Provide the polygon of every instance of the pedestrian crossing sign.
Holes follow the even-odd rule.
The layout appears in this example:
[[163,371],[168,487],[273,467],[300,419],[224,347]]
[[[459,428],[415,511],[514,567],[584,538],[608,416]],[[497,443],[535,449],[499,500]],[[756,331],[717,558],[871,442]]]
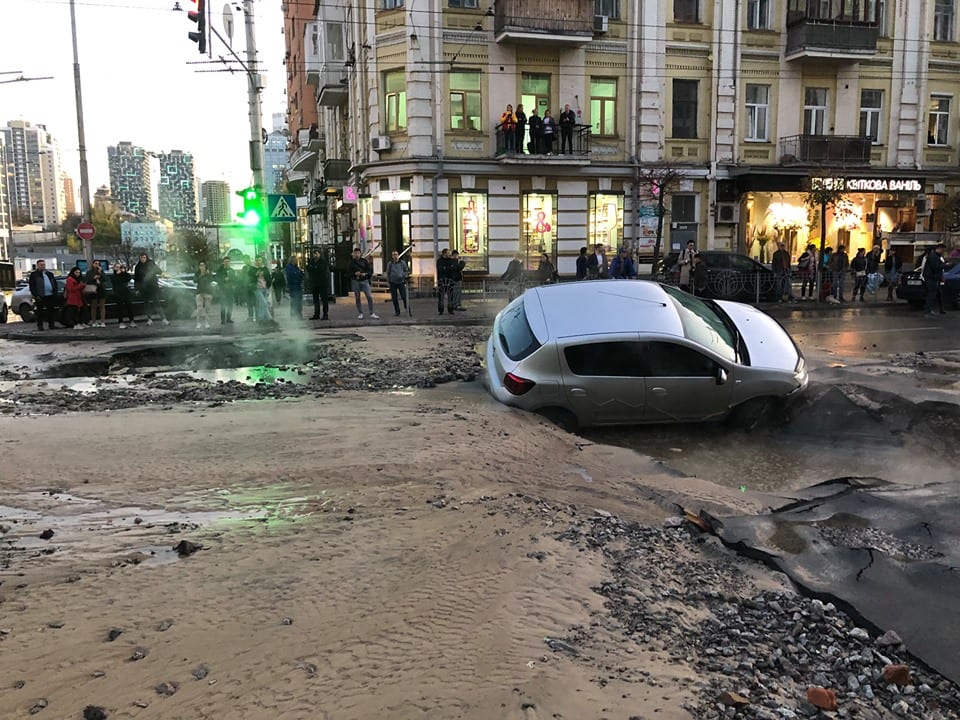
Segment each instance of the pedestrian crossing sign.
[[268,218],[270,222],[295,222],[297,218],[296,209],[296,196],[293,194],[267,194],[267,202]]

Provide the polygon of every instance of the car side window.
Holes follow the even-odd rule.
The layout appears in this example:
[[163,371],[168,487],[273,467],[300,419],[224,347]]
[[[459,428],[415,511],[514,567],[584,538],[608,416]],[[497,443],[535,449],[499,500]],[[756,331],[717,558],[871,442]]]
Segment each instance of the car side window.
[[716,372],[716,365],[715,361],[699,352],[682,345],[664,342],[651,342],[646,344],[645,361],[648,377],[713,377]]
[[729,263],[727,255],[721,255],[707,253],[702,255],[706,265],[711,269],[722,270],[729,269]]
[[564,350],[565,359],[569,368],[575,375],[582,376],[627,377],[641,377],[645,376],[641,343],[636,341],[611,341],[609,342],[594,342],[568,346]]
[[741,272],[755,272],[759,269],[755,263],[748,258],[734,256],[730,258],[732,269]]

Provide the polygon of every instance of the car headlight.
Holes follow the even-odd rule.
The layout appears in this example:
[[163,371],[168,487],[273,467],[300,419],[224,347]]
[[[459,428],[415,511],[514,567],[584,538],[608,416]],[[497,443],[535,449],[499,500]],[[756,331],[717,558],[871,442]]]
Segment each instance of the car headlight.
[[806,380],[807,374],[804,357],[803,359],[802,355],[799,359],[795,368],[795,378],[797,382],[802,384]]

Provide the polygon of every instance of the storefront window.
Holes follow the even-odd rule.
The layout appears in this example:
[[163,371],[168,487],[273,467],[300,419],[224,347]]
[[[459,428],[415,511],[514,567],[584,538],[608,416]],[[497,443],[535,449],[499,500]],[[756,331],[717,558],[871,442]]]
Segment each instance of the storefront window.
[[523,246],[521,250],[524,254],[524,261],[527,269],[534,270],[538,267],[540,255],[546,253],[552,263],[556,263],[555,255],[556,251],[555,242],[557,227],[556,215],[557,197],[554,193],[525,193],[523,197]]
[[369,248],[373,240],[373,234],[374,228],[373,219],[374,215],[373,208],[373,198],[358,198],[357,209],[357,237],[358,245],[365,253]]
[[455,224],[454,228],[453,247],[458,250],[465,263],[465,270],[486,272],[488,268],[487,221],[487,199],[485,194],[477,192],[458,192],[453,195]]
[[595,193],[590,195],[589,200],[588,235],[588,247],[599,243],[603,244],[606,248],[618,249],[622,244],[623,238],[623,195]]

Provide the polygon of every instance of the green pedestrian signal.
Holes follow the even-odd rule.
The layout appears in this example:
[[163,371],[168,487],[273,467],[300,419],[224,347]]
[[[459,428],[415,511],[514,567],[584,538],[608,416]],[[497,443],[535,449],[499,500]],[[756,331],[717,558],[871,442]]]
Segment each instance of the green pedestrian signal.
[[242,212],[238,213],[238,218],[242,224],[250,226],[258,226],[262,224],[265,218],[264,196],[258,187],[253,186],[236,192],[243,200],[243,208]]

